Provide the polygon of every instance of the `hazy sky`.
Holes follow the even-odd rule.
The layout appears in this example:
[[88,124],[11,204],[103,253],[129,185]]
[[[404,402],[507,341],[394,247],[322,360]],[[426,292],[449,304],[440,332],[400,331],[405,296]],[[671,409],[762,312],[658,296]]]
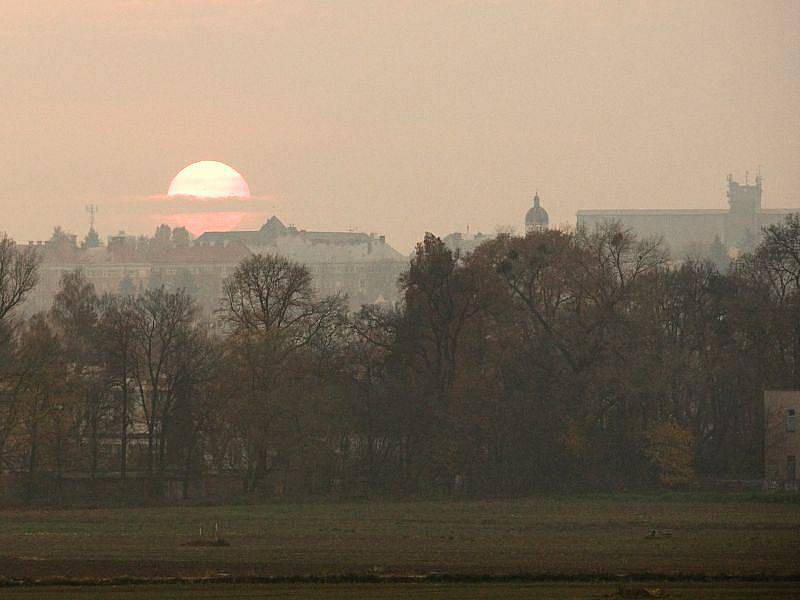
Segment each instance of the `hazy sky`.
[[[440,234],[467,229],[490,232],[501,226],[520,227],[536,188],[554,223],[571,223],[580,208],[725,207],[725,175],[763,168],[766,206],[800,206],[800,2],[603,2],[333,1],[312,3],[233,0],[100,0],[0,1],[0,228],[19,240],[46,238],[56,223],[84,234],[87,202],[99,204],[98,228],[103,236],[126,225],[126,212],[167,190],[172,177],[187,164],[206,158],[226,162],[244,174],[254,195],[275,198],[275,210],[284,221],[308,229],[354,229],[387,234],[388,241],[405,252],[427,230]],[[139,216],[126,229],[144,229]]]

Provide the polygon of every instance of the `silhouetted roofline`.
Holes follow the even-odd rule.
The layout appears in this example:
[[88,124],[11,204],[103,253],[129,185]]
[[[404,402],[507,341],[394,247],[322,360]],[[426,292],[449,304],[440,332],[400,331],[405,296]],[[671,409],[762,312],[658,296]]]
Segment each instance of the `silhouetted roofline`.
[[577,216],[603,216],[626,215],[640,215],[644,216],[661,215],[717,215],[727,214],[731,211],[727,209],[591,209],[587,210],[577,210]]
[[[639,215],[646,216],[676,216],[685,215],[689,216],[706,215],[722,215],[731,213],[729,209],[583,209],[576,212],[577,216],[607,216],[612,217],[616,215],[633,216]],[[762,213],[769,214],[788,214],[800,212],[800,208],[760,208],[755,210],[756,214]]]

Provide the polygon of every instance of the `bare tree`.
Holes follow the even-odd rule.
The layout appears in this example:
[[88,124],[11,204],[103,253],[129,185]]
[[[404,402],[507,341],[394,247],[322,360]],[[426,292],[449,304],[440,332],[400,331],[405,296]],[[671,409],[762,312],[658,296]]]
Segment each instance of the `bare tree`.
[[764,230],[764,240],[753,254],[755,265],[761,278],[768,283],[778,303],[778,310],[781,314],[777,320],[784,322],[792,322],[791,337],[782,353],[792,364],[793,376],[790,383],[795,387],[800,387],[800,214],[795,213],[786,217],[784,222],[772,225]]
[[197,312],[193,300],[182,291],[170,293],[160,287],[154,290],[148,290],[134,301],[134,335],[133,340],[135,368],[133,373],[148,433],[147,469],[150,476],[154,474],[156,449],[159,457],[159,472],[163,471],[165,428],[174,406],[177,386],[185,375],[183,346],[189,334]]
[[21,251],[6,234],[0,234],[0,324],[4,321],[14,308],[23,302],[30,291],[34,288],[38,281],[38,266],[40,262],[40,256],[31,247]]
[[225,358],[221,350],[220,341],[210,336],[207,326],[199,325],[188,330],[179,347],[179,357],[180,367],[176,370],[179,378],[175,386],[175,402],[169,418],[170,422],[169,439],[175,442],[172,457],[183,473],[182,493],[184,498],[188,498],[190,478],[202,472],[203,450],[206,434],[219,422],[226,419],[227,396],[221,391],[225,389]]
[[[15,392],[20,404],[19,409],[21,429],[25,442],[25,461],[27,465],[28,481],[25,496],[29,503],[36,495],[36,475],[43,458],[41,450],[43,438],[48,433],[48,426],[53,424],[53,418],[60,419],[66,395],[63,388],[66,377],[66,364],[59,349],[59,340],[43,315],[39,313],[29,320],[21,336],[20,350],[17,356],[19,384]],[[60,422],[57,426],[60,432]]]
[[8,442],[19,423],[20,416],[19,395],[20,387],[25,379],[20,375],[23,368],[18,362],[16,353],[15,332],[10,318],[12,311],[22,303],[38,281],[38,267],[41,257],[32,249],[20,250],[12,239],[2,232],[0,236],[0,465],[4,460]]
[[276,392],[281,386],[287,373],[286,367],[291,358],[308,348],[342,321],[343,302],[339,297],[332,297],[316,300],[313,290],[311,276],[303,266],[279,256],[256,255],[243,261],[225,282],[221,315],[231,331],[234,364],[238,364],[244,379],[238,395],[241,403],[243,437],[248,440],[248,462],[245,484],[246,489],[251,490],[268,471],[269,434],[275,430],[276,415],[281,412]]
[[97,475],[99,454],[99,437],[108,415],[108,387],[101,364],[101,349],[97,340],[98,306],[99,301],[92,284],[80,269],[63,274],[50,313],[50,318],[59,334],[64,350],[64,358],[70,366],[68,384],[79,399],[77,420],[79,432],[88,431],[89,453],[89,470],[93,479]]
[[119,423],[120,429],[120,477],[123,481],[127,478],[128,462],[128,439],[131,411],[130,401],[131,383],[135,370],[135,360],[134,349],[136,329],[136,314],[133,297],[127,296],[105,295],[100,302],[100,319],[98,324],[99,344],[102,350],[104,367],[111,389],[120,391]]

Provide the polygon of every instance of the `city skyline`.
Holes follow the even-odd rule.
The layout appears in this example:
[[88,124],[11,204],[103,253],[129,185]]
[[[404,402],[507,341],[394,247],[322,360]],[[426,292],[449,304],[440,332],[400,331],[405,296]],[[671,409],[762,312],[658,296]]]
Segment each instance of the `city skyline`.
[[0,597],[287,598],[779,598],[798,597],[800,329],[800,0],[28,0],[5,2],[0,13],[0,452]]
[[0,126],[0,167],[6,175],[0,201],[7,214],[2,227],[18,239],[47,239],[55,224],[76,232],[86,229],[85,204],[98,204],[98,230],[151,233],[152,223],[133,225],[148,205],[166,194],[171,178],[188,163],[216,159],[239,169],[268,213],[311,230],[381,232],[399,249],[409,251],[428,229],[440,235],[467,229],[492,233],[498,226],[522,229],[522,218],[537,188],[555,226],[573,223],[579,209],[725,207],[724,177],[731,172],[739,181],[763,168],[765,205],[798,207],[796,165],[800,159],[800,131],[791,125],[800,111],[800,7],[795,3],[712,2],[696,5],[582,4],[510,2],[490,5],[450,2],[376,6],[364,3],[317,5],[200,0],[168,4],[105,2],[24,4],[6,8],[0,38],[14,60],[0,62],[0,73],[9,84],[2,102],[5,118]]

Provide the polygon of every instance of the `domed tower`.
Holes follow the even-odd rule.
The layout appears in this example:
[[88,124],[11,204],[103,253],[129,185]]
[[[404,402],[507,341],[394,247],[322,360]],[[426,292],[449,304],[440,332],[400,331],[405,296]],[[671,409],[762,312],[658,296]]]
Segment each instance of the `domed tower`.
[[525,224],[526,232],[530,232],[536,230],[547,229],[549,224],[549,217],[547,212],[540,204],[540,199],[537,192],[534,198],[533,205],[528,211],[525,218]]

